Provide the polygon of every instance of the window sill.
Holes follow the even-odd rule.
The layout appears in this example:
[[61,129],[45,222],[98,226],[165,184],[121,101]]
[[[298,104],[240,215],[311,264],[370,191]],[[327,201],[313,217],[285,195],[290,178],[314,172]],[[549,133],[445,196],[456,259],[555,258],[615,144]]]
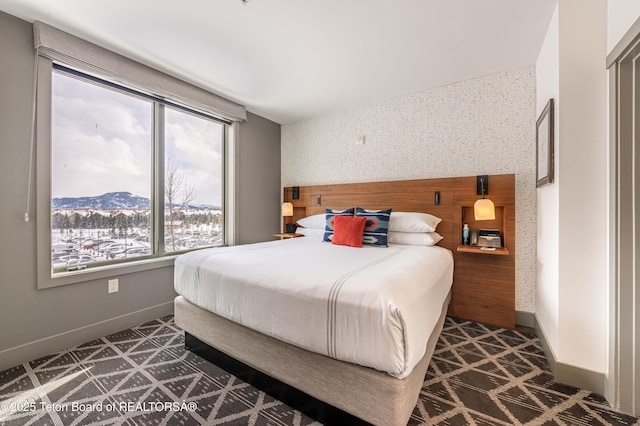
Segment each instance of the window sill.
[[84,269],[79,271],[67,272],[58,272],[53,277],[48,269],[42,276],[39,273],[37,289],[44,289],[108,278],[155,269],[167,267],[173,267],[175,258],[179,255],[172,255],[157,258],[128,262],[125,264],[116,264]]

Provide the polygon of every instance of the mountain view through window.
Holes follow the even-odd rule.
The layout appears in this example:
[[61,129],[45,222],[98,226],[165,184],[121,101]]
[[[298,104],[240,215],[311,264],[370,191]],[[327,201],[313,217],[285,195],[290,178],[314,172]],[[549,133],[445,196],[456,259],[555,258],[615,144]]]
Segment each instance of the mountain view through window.
[[[168,107],[153,100],[59,71],[54,71],[52,85],[51,196],[51,259],[53,272],[70,271],[103,264],[133,260],[222,244],[223,143],[224,125],[203,116]],[[154,200],[159,185],[165,194],[162,203]],[[157,152],[165,152],[164,158],[154,161]],[[157,182],[156,176],[163,176],[165,182]]]

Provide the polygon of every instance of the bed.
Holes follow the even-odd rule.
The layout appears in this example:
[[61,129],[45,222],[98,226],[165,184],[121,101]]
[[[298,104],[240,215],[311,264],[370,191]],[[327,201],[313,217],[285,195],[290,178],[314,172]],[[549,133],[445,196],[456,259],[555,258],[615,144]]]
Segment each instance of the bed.
[[[193,252],[176,259],[175,288],[179,295],[175,301],[175,323],[184,330],[187,348],[299,410],[325,423],[341,424],[359,422],[383,425],[406,425],[414,409],[452,297],[453,263],[458,234],[461,207],[475,200],[475,177],[301,187],[296,200],[291,198],[291,188],[285,188],[283,200],[294,202],[294,220],[325,211],[325,207],[346,208],[361,204],[377,208],[393,207],[393,211],[429,212],[443,219],[436,230],[445,238],[434,247],[416,247],[391,244],[386,248],[341,248],[308,237]],[[333,417],[333,408],[350,418]],[[302,331],[291,328],[291,324],[304,324]],[[368,326],[376,322],[383,325],[375,331]],[[350,314],[348,305],[365,316]],[[347,257],[346,251],[357,252],[356,258]],[[247,311],[238,308],[238,299],[247,307]],[[276,292],[268,293],[268,286],[275,286]],[[384,279],[386,267],[393,272]],[[374,315],[373,305],[380,311]]]
[[[332,358],[377,369],[398,378],[405,378],[423,357],[428,337],[435,326],[452,282],[453,262],[451,253],[444,248],[393,244],[386,248],[367,246],[360,249],[328,243],[308,237],[191,252],[176,259],[175,272],[175,290],[187,300],[203,309],[271,337]],[[285,268],[282,259],[288,259]]]
[[[452,253],[445,248],[390,244],[388,248],[366,247],[359,249],[335,245],[305,236],[301,238],[191,252],[178,258],[175,267],[175,287],[180,296],[175,300],[176,323],[198,339],[247,364],[338,408],[374,424],[406,424],[417,398],[448,302],[453,273]],[[389,396],[390,382],[398,390],[395,398]],[[264,345],[274,347],[271,355],[265,354]],[[292,364],[301,365],[296,375],[292,373]],[[220,336],[214,328],[226,330],[227,336]],[[324,372],[329,370],[336,374],[332,381]],[[310,374],[310,370],[323,373],[316,377]]]

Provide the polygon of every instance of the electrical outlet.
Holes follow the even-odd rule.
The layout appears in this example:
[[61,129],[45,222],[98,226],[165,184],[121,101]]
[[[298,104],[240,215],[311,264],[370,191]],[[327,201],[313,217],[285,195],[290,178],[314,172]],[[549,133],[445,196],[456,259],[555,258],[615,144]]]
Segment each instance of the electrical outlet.
[[112,293],[120,291],[119,290],[119,280],[117,279],[110,279],[112,280],[108,280],[108,293]]

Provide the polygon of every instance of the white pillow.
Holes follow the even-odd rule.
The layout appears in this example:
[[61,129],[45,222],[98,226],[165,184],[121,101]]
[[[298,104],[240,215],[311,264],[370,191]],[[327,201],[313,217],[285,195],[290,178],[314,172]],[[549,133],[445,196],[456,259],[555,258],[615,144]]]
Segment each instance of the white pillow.
[[428,246],[432,246],[438,243],[443,237],[436,232],[417,233],[401,232],[388,232],[388,242],[393,244],[414,245]]
[[310,238],[315,240],[322,241],[324,238],[324,233],[325,233],[324,229],[310,228],[305,228],[299,227],[296,229],[296,233],[302,234],[306,236],[303,238]]
[[434,232],[437,226],[441,221],[442,219],[427,213],[411,212],[392,212],[389,221],[389,231],[402,232]]
[[297,224],[305,228],[320,229],[324,230],[326,223],[326,213],[322,213],[303,218],[298,220]]

